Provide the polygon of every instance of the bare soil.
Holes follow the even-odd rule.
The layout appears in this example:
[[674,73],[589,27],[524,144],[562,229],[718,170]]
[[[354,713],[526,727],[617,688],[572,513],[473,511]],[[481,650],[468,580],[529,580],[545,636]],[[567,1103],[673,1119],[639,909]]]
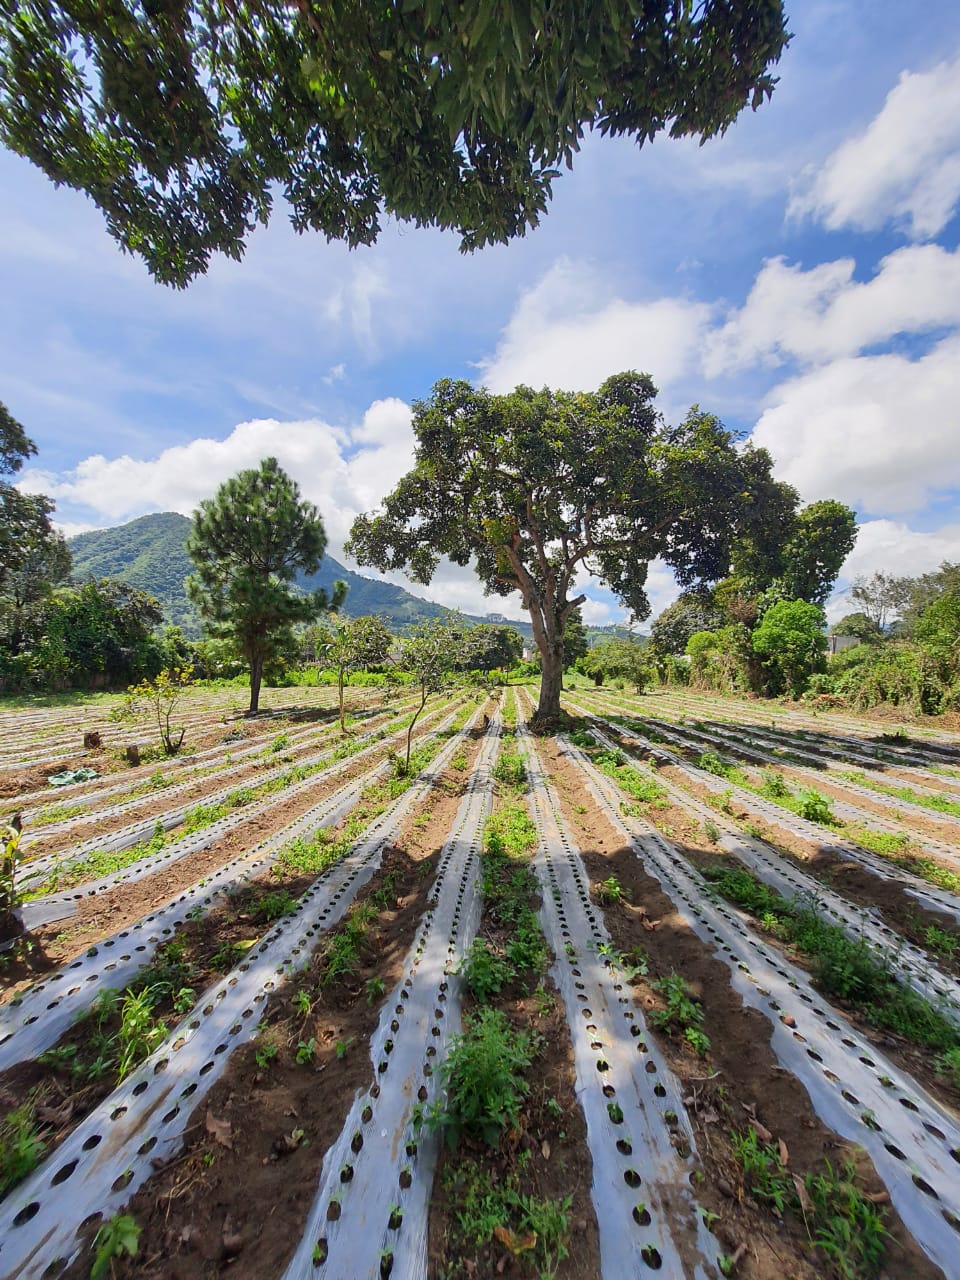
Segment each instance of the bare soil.
[[730,983],[728,969],[704,945],[593,803],[580,773],[556,751],[544,751],[593,885],[614,875],[626,891],[627,902],[603,908],[605,921],[617,948],[630,958],[639,951],[647,955],[648,977],[635,980],[634,994],[640,1009],[648,1013],[664,1005],[652,983],[679,972],[699,1003],[711,1049],[706,1059],[698,1058],[687,1042],[653,1031],[678,1077],[688,1086],[684,1101],[694,1128],[703,1176],[696,1193],[706,1209],[718,1215],[713,1230],[729,1256],[745,1245],[737,1274],[748,1280],[811,1280],[824,1274],[824,1260],[812,1256],[802,1221],[789,1213],[780,1219],[751,1198],[730,1135],[753,1127],[762,1139],[785,1144],[788,1170],[801,1174],[822,1168],[824,1158],[836,1166],[848,1157],[856,1160],[862,1190],[885,1203],[892,1240],[888,1264],[890,1276],[934,1278],[942,1275],[921,1252],[886,1200],[882,1183],[864,1155],[820,1123],[799,1080],[780,1067],[770,1047],[771,1026],[762,1013],[745,1007]]

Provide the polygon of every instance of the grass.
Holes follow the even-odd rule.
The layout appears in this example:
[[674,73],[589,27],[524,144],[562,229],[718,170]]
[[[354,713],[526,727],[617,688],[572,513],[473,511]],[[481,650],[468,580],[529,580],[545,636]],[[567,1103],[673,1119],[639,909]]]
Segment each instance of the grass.
[[29,1175],[42,1159],[45,1149],[45,1144],[40,1134],[33,1101],[28,1099],[18,1107],[7,1113],[0,1122],[0,1198],[6,1195],[10,1189]]
[[960,1031],[928,1001],[900,982],[892,968],[880,960],[862,939],[850,939],[840,927],[830,923],[806,901],[784,899],[744,869],[710,868],[704,873],[722,895],[751,914],[765,930],[809,958],[814,985],[826,994],[848,1002],[873,1026],[887,1030],[941,1055],[960,1049]]
[[939,812],[960,817],[960,803],[951,799],[946,795],[931,795],[917,792],[907,786],[884,783],[860,771],[840,771],[838,776],[879,793]]
[[767,1204],[780,1218],[789,1211],[802,1219],[812,1246],[829,1262],[835,1275],[847,1280],[863,1280],[878,1274],[884,1262],[889,1238],[883,1211],[866,1198],[857,1185],[857,1171],[852,1162],[846,1161],[836,1170],[828,1160],[819,1172],[808,1171],[801,1182],[789,1173],[776,1146],[761,1142],[752,1129],[732,1135],[734,1151],[741,1166],[748,1191],[758,1203]]

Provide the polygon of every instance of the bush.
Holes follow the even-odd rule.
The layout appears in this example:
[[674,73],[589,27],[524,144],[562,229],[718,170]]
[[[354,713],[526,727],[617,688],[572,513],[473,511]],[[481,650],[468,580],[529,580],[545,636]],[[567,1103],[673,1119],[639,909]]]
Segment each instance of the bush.
[[524,1074],[532,1063],[537,1047],[537,1040],[532,1034],[514,1029],[502,1012],[488,1007],[480,1010],[462,1035],[453,1038],[448,1054],[440,1068],[441,1084],[446,1096],[444,1103],[437,1103],[430,1116],[431,1124],[444,1130],[450,1144],[455,1145],[462,1134],[496,1146],[504,1129],[517,1121],[524,1098],[529,1094],[530,1086]]

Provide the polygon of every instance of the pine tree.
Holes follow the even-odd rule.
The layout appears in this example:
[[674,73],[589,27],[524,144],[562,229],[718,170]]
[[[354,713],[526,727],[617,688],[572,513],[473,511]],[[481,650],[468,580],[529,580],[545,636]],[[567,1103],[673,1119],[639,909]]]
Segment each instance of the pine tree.
[[339,608],[346,594],[345,584],[336,583],[330,599],[324,590],[303,594],[292,586],[297,571],[316,573],[325,551],[326,536],[318,510],[313,504],[301,499],[297,484],[281,469],[275,457],[262,460],[259,469],[242,471],[222,485],[213,499],[204,500],[195,513],[187,548],[197,571],[187,580],[187,592],[213,635],[230,638],[242,652],[250,668],[250,714],[256,714],[265,663],[285,644],[295,623],[312,621],[324,610]]

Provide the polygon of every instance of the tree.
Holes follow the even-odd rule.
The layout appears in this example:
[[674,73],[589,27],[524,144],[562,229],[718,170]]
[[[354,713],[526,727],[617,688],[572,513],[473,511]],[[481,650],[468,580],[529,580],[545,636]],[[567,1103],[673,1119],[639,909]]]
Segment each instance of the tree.
[[159,604],[152,596],[126,583],[110,579],[101,579],[57,589],[44,607],[44,639],[38,662],[48,679],[64,681],[72,685],[125,684],[156,672],[159,666],[160,650],[153,640],[153,631],[163,620]]
[[144,679],[139,684],[129,687],[122,704],[111,714],[117,721],[136,721],[146,716],[156,722],[160,745],[165,755],[172,756],[178,753],[182,745],[186,730],[185,725],[174,726],[172,722],[173,714],[185,691],[193,680],[193,667],[188,665],[182,668],[163,669],[151,680]]
[[451,679],[451,673],[462,665],[466,650],[466,639],[461,621],[457,618],[453,621],[433,619],[416,627],[402,640],[398,664],[399,668],[413,677],[413,681],[420,695],[420,703],[408,726],[405,757],[402,768],[403,775],[409,772],[413,728],[423,711],[430,696],[446,688]]
[[888,621],[899,614],[909,604],[911,593],[911,579],[901,578],[878,571],[869,578],[861,576],[855,579],[850,593],[853,600],[861,606],[861,611],[883,632]]
[[655,619],[651,627],[651,643],[658,654],[662,656],[683,654],[691,636],[700,631],[714,631],[724,624],[724,612],[713,604],[711,595],[687,592],[682,594]]
[[854,511],[841,502],[831,499],[814,502],[797,514],[794,529],[784,548],[781,569],[777,577],[776,585],[783,599],[804,601],[821,606],[825,604],[843,563],[855,545],[858,531]]
[[543,669],[537,719],[544,725],[559,717],[564,626],[585,595],[570,596],[576,575],[585,567],[606,583],[638,620],[650,613],[644,588],[650,559],[662,556],[685,586],[726,574],[734,536],[761,528],[767,507],[752,494],[751,479],[768,480],[772,463],[765,451],[738,447],[717,418],[694,407],[679,427],[667,428],[653,406],[657,390],[648,375],[627,372],[608,379],[596,394],[574,394],[522,387],[500,397],[464,382],[438,381],[430,399],[414,404],[415,466],[386,498],[381,512],[357,517],[346,548],[361,562],[383,570],[404,568],[417,583],[429,583],[443,554],[458,565],[473,564],[487,592],[504,596],[518,590],[530,618]]
[[583,624],[581,611],[579,607],[575,607],[571,611],[564,624],[562,633],[563,669],[567,670],[587,654],[589,647],[586,631]]
[[508,668],[516,664],[523,655],[523,638],[515,628],[507,625],[489,624],[479,624],[470,628],[465,637],[466,656],[465,661],[467,668],[489,672],[499,668]]
[[316,629],[315,641],[318,660],[337,673],[340,732],[345,732],[344,687],[347,675],[352,671],[383,663],[387,656],[393,639],[382,618],[366,615],[345,621],[333,628],[320,626]]
[[197,570],[187,581],[188,594],[215,637],[231,637],[245,656],[250,672],[250,715],[257,713],[265,662],[281,647],[288,643],[294,623],[314,620],[322,610],[338,608],[347,591],[343,583],[336,583],[330,599],[322,589],[306,594],[297,593],[291,585],[298,569],[310,575],[318,570],[326,545],[326,535],[316,506],[300,498],[298,485],[280,468],[275,458],[266,458],[257,469],[242,471],[222,485],[213,499],[203,500],[194,515],[187,550]]
[[722,134],[748,103],[755,109],[774,89],[769,69],[787,42],[782,0],[705,0],[701,3],[638,5],[630,0],[478,3],[358,4],[340,0],[259,0],[256,5],[187,0],[174,4],[77,5],[66,0],[0,0],[0,139],[40,167],[53,182],[83,191],[103,210],[110,233],[129,251],[141,254],[156,279],[182,287],[205,269],[213,252],[240,258],[249,232],[270,216],[275,191],[284,192],[296,230],[317,230],[352,247],[376,241],[382,215],[460,231],[464,250],[512,239],[540,222],[561,160],[570,167],[586,130],[633,137],[641,145],[666,129],[674,137]]
[[754,651],[762,658],[770,674],[774,692],[779,692],[786,687],[797,697],[803,692],[809,675],[823,666],[823,656],[827,646],[824,614],[819,606],[800,600],[779,602],[767,610],[752,637]]
[[855,638],[863,643],[870,644],[878,643],[883,637],[883,633],[875,621],[862,612],[855,612],[845,616],[830,627],[830,634],[835,635]]
[[[44,496],[23,494],[7,481],[0,480],[0,593],[9,598],[9,603],[16,611],[42,598],[70,573],[70,553],[62,536],[54,532],[49,517],[54,509],[52,501]],[[0,402],[0,477],[14,475],[21,469],[25,460],[36,453],[36,446],[5,406]]]
[[647,646],[640,640],[615,638],[604,641],[591,649],[583,656],[577,668],[600,685],[607,679],[629,680],[634,685],[637,693],[642,693],[652,676],[648,660]]

